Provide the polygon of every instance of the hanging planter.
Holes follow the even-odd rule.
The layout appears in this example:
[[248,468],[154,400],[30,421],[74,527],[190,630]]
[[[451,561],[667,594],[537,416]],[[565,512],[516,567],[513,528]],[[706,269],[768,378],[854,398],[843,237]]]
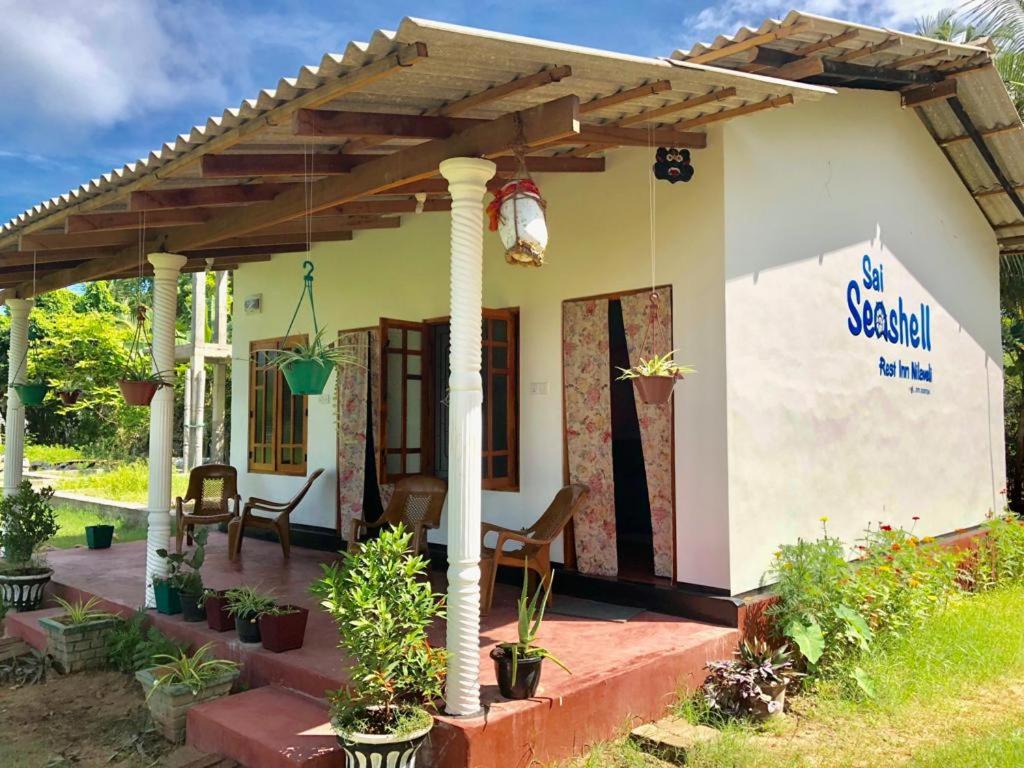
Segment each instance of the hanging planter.
[[135,318],[135,329],[126,364],[118,384],[127,405],[134,406],[149,406],[156,393],[161,387],[170,385],[161,372],[154,373],[155,361],[152,357],[152,346],[150,342],[150,353],[146,356],[142,351],[145,334],[146,307],[141,304],[136,307]]
[[637,393],[645,404],[666,404],[670,400],[676,382],[683,379],[686,374],[693,373],[694,369],[676,363],[673,358],[675,350],[661,356],[656,355],[646,360],[641,358],[639,364],[628,369],[620,368],[621,374],[617,380],[631,380],[635,382]]
[[34,382],[30,383],[19,383],[12,385],[14,390],[16,391],[22,404],[28,407],[33,407],[40,406],[49,390],[48,384],[39,382]]
[[487,209],[490,231],[497,231],[505,249],[506,261],[511,264],[542,267],[548,242],[548,232],[546,222],[546,202],[541,195],[538,186],[530,177],[526,167],[524,147],[517,147],[515,153],[518,163],[516,178],[500,187]]
[[285,339],[290,338],[293,326],[304,301],[308,298],[312,315],[314,334],[312,342],[293,344],[290,348],[273,351],[268,364],[280,369],[293,395],[316,396],[322,394],[333,371],[337,365],[359,364],[359,358],[349,347],[323,343],[324,330],[318,326],[313,295],[313,262],[307,261],[302,265],[305,270],[303,289],[285,335]]
[[76,388],[72,390],[62,390],[58,391],[58,395],[62,403],[66,408],[76,404],[81,394],[81,390]]

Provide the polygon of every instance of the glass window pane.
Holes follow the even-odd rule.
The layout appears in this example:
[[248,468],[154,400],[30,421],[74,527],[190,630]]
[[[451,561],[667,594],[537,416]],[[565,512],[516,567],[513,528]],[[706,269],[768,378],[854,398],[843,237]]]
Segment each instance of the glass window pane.
[[292,432],[293,398],[290,397],[286,398],[282,398],[281,428],[281,435],[280,439],[282,443],[287,443],[294,442]]
[[406,473],[413,474],[418,474],[421,470],[421,458],[420,454],[412,453],[406,456]]
[[400,474],[402,470],[401,465],[401,454],[395,453],[393,454],[388,454],[386,458],[386,469],[389,474]]
[[289,447],[282,447],[280,450],[280,461],[281,465],[290,465],[292,462],[292,449]]
[[305,463],[305,456],[304,449],[300,447],[295,447],[297,448],[293,448],[293,453],[296,465],[301,465]]
[[508,337],[507,321],[503,320],[491,320],[493,339],[496,341],[507,341]]
[[490,408],[491,408],[492,439],[491,446],[493,450],[504,450],[508,448],[508,375],[495,375],[492,380],[493,398]]
[[497,368],[506,368],[507,364],[507,359],[508,347],[504,345],[492,347],[491,359],[494,367]]
[[407,379],[406,384],[406,447],[410,449],[419,449],[421,445],[421,431],[422,427],[421,412],[422,403],[421,398],[422,384],[421,380]]
[[410,350],[415,350],[417,351],[422,349],[422,332],[418,330],[406,330],[406,348]]
[[389,355],[388,360],[387,380],[386,448],[400,448],[402,433],[402,400],[403,396],[401,363],[402,355]]
[[420,375],[422,372],[422,355],[408,355],[406,359],[407,370],[407,374],[412,375]]
[[293,397],[294,407],[294,429],[293,438],[294,442],[299,443],[303,442],[304,424],[304,404],[301,397]]
[[402,329],[398,328],[388,328],[388,346],[392,348],[400,348],[403,346],[402,341]]
[[500,456],[494,456],[492,462],[493,478],[506,478],[509,474],[509,462],[507,456],[502,455]]

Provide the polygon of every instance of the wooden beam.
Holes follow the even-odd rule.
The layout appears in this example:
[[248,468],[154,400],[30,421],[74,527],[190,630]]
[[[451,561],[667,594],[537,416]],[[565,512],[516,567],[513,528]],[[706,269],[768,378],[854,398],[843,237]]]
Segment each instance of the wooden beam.
[[673,128],[680,130],[706,125],[761,111],[791,105],[795,102],[792,93],[777,97],[771,97],[762,101],[731,109],[724,110],[677,123]]
[[743,52],[752,48],[789,37],[795,34],[799,34],[811,30],[810,25],[801,23],[785,27],[780,27],[770,32],[752,36],[746,40],[726,45],[720,48],[710,50],[683,60],[687,63],[698,64],[705,64]]
[[332,213],[323,213],[312,216],[308,221],[304,218],[282,222],[254,232],[255,235],[304,235],[308,232],[314,234],[326,232],[333,232],[369,229],[396,228],[400,226],[401,220],[399,216],[347,215]]
[[478,93],[470,95],[434,110],[429,114],[435,114],[439,116],[454,116],[503,98],[552,83],[558,82],[572,75],[572,69],[568,66],[556,66],[533,74],[517,78],[499,85],[496,85]]
[[[382,190],[373,194],[382,195],[408,195],[420,193],[439,195],[447,195],[449,191],[447,181],[439,177],[430,177],[416,180]],[[494,177],[486,183],[489,192],[494,192],[509,180],[511,174],[502,174]]]
[[795,54],[777,49],[761,47],[751,49],[740,56],[747,62],[736,68],[741,72],[756,73],[764,70],[777,68],[790,63],[801,58]]
[[498,155],[520,142],[528,147],[580,133],[577,96],[567,96],[472,127],[451,137],[407,148],[358,166],[349,175],[326,178],[283,192],[271,202],[225,213],[207,224],[171,232],[168,237],[168,251],[194,249],[216,241],[245,234],[269,225],[335,206],[433,176],[443,160],[453,157]]
[[[991,188],[971,193],[976,198],[983,198],[1001,195],[1009,194],[1009,192],[1001,186]],[[1024,184],[1019,184],[1015,185],[1012,185],[1011,190],[1015,192],[1024,192]]]
[[311,155],[292,153],[276,153],[272,154],[206,154],[201,159],[201,174],[203,178],[247,178],[254,177],[303,176],[307,173],[314,176],[343,174],[348,172],[356,165],[373,156],[362,156],[318,153]]
[[900,37],[892,37],[873,45],[868,45],[861,48],[850,51],[835,57],[831,60],[842,62],[848,62],[867,57],[890,49],[901,45],[902,41]]
[[243,184],[139,191],[131,193],[130,200],[131,211],[148,211],[166,209],[177,209],[212,206],[237,206],[273,200],[278,194],[290,189],[301,188],[301,184],[268,183],[247,185]]
[[35,252],[31,251],[10,251],[0,252],[0,267],[30,266],[34,263],[38,266],[75,261],[82,261],[110,256],[113,251],[109,250],[86,248],[88,249],[71,249],[56,251]]
[[[418,204],[417,200],[411,198],[404,200],[380,200],[360,201],[348,203],[327,210],[331,212],[348,215],[376,215],[391,214],[414,213]],[[451,200],[430,198],[423,202],[423,213],[451,211]]]
[[[989,138],[1016,132],[1024,130],[1024,125],[1018,124],[1000,127],[984,130],[979,130],[978,134],[985,138]],[[938,140],[939,145],[944,147],[972,140],[971,136],[964,134]]]
[[904,108],[913,107],[920,107],[938,101],[942,101],[957,98],[957,79],[950,78],[937,83],[906,89],[901,92],[901,103]]
[[942,80],[942,75],[931,70],[919,71],[905,71],[889,67],[869,66],[827,59],[822,59],[823,75],[839,77],[856,80],[866,80],[899,85],[929,84]]
[[[1016,236],[1013,236],[998,238],[999,247],[1008,247],[1024,245],[1024,235],[1020,235]],[[1023,225],[1015,225],[1019,227]]]
[[[248,234],[242,237],[230,238],[206,245],[203,249],[215,252],[221,249],[225,249],[245,247],[266,247],[290,245],[296,242],[303,244],[302,250],[306,250],[304,245],[307,241],[311,243],[347,241],[353,239],[353,234],[350,230],[333,231],[327,230],[307,234],[286,233],[276,234]],[[397,228],[398,224],[389,224],[386,228]],[[391,217],[395,222],[400,221],[399,217]]]
[[639,86],[621,90],[607,96],[596,98],[580,105],[579,112],[585,114],[619,105],[631,101],[670,90],[673,86],[669,80],[660,80]]
[[911,66],[922,63],[941,56],[947,56],[951,53],[947,47],[935,50],[929,51],[897,60],[890,63],[889,66],[896,68],[901,68]]
[[428,54],[426,45],[420,42],[400,45],[393,53],[335,78],[329,78],[322,84],[254,118],[246,120],[161,166],[158,173],[149,173],[132,182],[32,222],[19,229],[18,233],[0,237],[0,248],[16,241],[17,234],[25,234],[54,226],[54,222],[62,222],[68,214],[96,211],[124,198],[126,193],[148,188],[194,163],[204,154],[222,152],[271,125],[276,125],[286,121],[298,109],[319,106],[393,76],[427,60]]
[[798,56],[807,56],[832,48],[838,47],[843,43],[847,42],[856,38],[861,32],[856,29],[851,29],[839,34],[824,39],[818,42],[806,45],[795,49],[792,53]]
[[820,57],[807,57],[773,70],[766,70],[760,74],[780,79],[799,80],[822,75],[824,71],[824,60]]
[[245,246],[229,248],[207,249],[184,252],[189,259],[198,259],[213,258],[217,260],[230,259],[236,263],[245,263],[250,257],[267,256],[280,253],[297,253],[306,252],[310,249],[307,242],[298,242],[286,243],[273,246]]
[[120,212],[77,214],[69,215],[65,221],[65,234],[75,234],[93,231],[136,230],[142,227],[166,227],[191,225],[203,223],[208,220],[211,211],[201,208],[149,211],[144,215],[140,212],[126,211]]
[[58,269],[34,280],[27,280],[7,289],[0,293],[5,301],[9,298],[29,298],[83,282],[104,278],[123,270],[129,265],[136,265],[138,261],[138,246],[124,249],[112,255],[102,258],[90,260],[72,267]]
[[620,128],[613,125],[593,125],[585,124],[578,135],[568,137],[560,143],[585,144],[603,144],[607,145],[647,147],[652,143],[657,146],[670,146],[700,149],[707,147],[707,134],[685,132],[672,128],[655,128],[651,130],[630,128]]
[[679,112],[736,96],[736,87],[728,87],[714,90],[708,93],[645,111],[638,114],[621,118],[611,124],[620,127],[625,127],[639,123],[654,121],[669,115],[674,115]]
[[138,242],[138,233],[131,231],[116,230],[112,231],[99,231],[68,235],[63,233],[48,233],[44,232],[22,235],[19,239],[19,251],[46,251],[64,249],[91,249],[107,247],[126,246]]
[[486,120],[452,117],[304,109],[295,113],[292,132],[297,136],[342,138],[357,137],[433,139],[443,139],[472,127],[490,122]]

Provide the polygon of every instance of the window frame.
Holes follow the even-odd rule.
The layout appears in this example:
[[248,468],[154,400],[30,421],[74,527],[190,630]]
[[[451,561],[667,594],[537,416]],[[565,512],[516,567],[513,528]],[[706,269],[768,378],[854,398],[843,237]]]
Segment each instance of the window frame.
[[[391,483],[412,475],[433,475],[432,452],[427,444],[427,437],[432,419],[428,389],[428,372],[432,358],[429,347],[429,328],[426,322],[407,321],[390,318],[379,318],[379,421],[377,432],[376,453],[379,484]],[[389,368],[392,356],[400,356],[402,368],[401,443],[398,448],[391,448],[388,443],[388,412],[395,405],[389,402],[388,387]],[[408,448],[408,401],[407,394],[409,381],[420,381],[420,447]],[[400,472],[389,472],[387,466],[388,455],[399,455],[401,468]],[[408,347],[408,334],[411,330],[420,334],[420,348],[416,351]],[[390,334],[392,330],[401,331],[402,346],[392,350],[390,344]],[[419,472],[407,472],[408,455],[419,455]],[[409,357],[420,357],[420,372],[416,374],[408,372]]]
[[[308,439],[309,425],[307,396],[291,395],[292,400],[300,398],[303,419],[301,441],[282,444],[283,423],[283,390],[286,383],[280,369],[274,366],[257,366],[256,353],[266,350],[279,350],[295,345],[308,343],[308,336],[303,334],[251,341],[249,345],[248,420],[248,448],[247,471],[256,474],[268,474],[290,476],[305,476],[308,472]],[[272,450],[273,463],[256,463],[255,458],[255,436],[257,419],[256,400],[257,380],[266,370],[274,370],[274,399],[271,412],[273,421],[270,446]],[[282,464],[281,459],[282,447],[301,447],[303,458],[302,464]],[[260,446],[269,445],[261,441]]]

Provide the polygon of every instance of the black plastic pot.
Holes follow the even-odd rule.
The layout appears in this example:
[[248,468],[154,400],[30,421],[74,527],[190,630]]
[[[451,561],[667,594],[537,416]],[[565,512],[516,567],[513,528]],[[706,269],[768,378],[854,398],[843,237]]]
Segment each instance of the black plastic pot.
[[543,658],[539,656],[527,657],[520,656],[517,663],[516,678],[514,684],[512,678],[512,657],[505,649],[499,646],[492,650],[490,655],[495,665],[496,676],[501,694],[507,699],[518,700],[532,698],[536,693],[540,682]]
[[111,546],[113,536],[115,528],[113,525],[93,525],[85,527],[87,544],[89,549],[105,549]]
[[248,616],[235,616],[235,628],[240,641],[244,643],[261,643],[261,638],[258,617]]
[[207,617],[205,605],[200,605],[200,601],[202,597],[201,593],[197,594],[189,594],[182,592],[180,595],[180,600],[184,622],[201,622],[206,621]]

